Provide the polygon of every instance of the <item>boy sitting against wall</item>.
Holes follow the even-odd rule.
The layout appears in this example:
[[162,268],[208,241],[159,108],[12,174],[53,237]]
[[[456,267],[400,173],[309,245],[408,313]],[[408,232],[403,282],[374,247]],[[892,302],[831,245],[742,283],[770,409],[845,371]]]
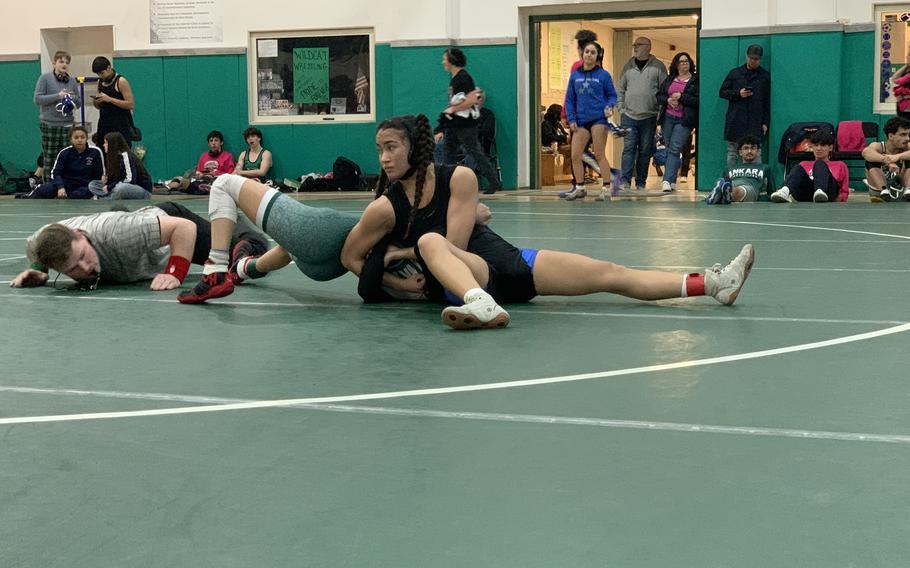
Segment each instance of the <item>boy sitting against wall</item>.
[[790,171],[781,188],[771,194],[771,201],[776,203],[801,201],[821,203],[831,201],[846,201],[849,196],[849,170],[844,162],[830,160],[834,145],[834,135],[826,130],[820,129],[812,134],[810,141],[815,160],[802,161]]
[[862,155],[865,161],[866,177],[864,181],[869,189],[870,200],[874,202],[883,201],[910,201],[910,168],[908,164],[910,153],[908,146],[910,139],[910,120],[900,117],[894,117],[886,122],[884,129],[886,140],[873,142],[863,150]]
[[757,136],[747,135],[737,141],[741,163],[728,167],[706,198],[706,204],[728,204],[732,202],[754,202],[770,194],[773,186],[771,166],[761,162],[761,141]]

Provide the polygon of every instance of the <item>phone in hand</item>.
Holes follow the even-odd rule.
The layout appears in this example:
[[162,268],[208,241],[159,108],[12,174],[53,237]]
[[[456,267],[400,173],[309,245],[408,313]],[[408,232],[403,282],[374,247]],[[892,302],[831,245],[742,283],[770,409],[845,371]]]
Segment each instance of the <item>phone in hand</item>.
[[743,87],[743,89],[749,92],[752,92],[753,90],[751,86],[746,85],[746,86]]

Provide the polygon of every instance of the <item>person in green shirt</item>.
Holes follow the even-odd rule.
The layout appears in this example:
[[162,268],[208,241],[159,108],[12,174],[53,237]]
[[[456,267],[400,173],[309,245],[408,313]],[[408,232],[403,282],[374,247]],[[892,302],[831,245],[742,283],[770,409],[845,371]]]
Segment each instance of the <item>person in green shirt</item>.
[[727,168],[723,177],[718,180],[715,186],[706,198],[706,204],[728,204],[732,202],[752,202],[767,198],[773,187],[771,166],[761,162],[761,141],[757,136],[748,135],[738,140],[740,162]]
[[248,149],[241,152],[237,159],[236,166],[233,173],[262,182],[265,182],[268,172],[272,165],[272,155],[270,151],[263,148],[262,144],[263,138],[262,132],[257,127],[249,127],[244,131],[243,136],[248,145]]

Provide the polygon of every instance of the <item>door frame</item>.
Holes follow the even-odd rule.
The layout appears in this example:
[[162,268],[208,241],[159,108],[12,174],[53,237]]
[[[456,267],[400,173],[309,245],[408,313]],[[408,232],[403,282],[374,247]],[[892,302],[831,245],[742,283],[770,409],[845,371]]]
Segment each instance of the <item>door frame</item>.
[[[528,96],[529,106],[528,111],[529,129],[529,187],[540,190],[540,166],[539,162],[540,144],[540,121],[539,117],[540,97],[540,79],[539,56],[540,50],[539,23],[546,22],[572,20],[604,20],[666,16],[697,15],[696,26],[696,53],[701,54],[702,6],[689,8],[678,8],[662,10],[649,10],[638,12],[623,11],[538,15],[528,15],[527,32],[529,50],[528,55]],[[697,156],[698,136],[696,135],[694,150]],[[696,186],[699,173],[696,168]]]

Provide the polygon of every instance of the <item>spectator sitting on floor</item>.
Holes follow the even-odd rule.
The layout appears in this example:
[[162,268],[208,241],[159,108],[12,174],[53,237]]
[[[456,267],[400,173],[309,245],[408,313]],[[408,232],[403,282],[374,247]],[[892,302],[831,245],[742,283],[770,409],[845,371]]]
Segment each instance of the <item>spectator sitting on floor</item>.
[[737,141],[739,155],[741,159],[741,163],[728,167],[707,197],[706,204],[728,204],[732,202],[754,202],[770,194],[773,186],[771,165],[761,163],[761,139],[752,135],[747,135]]
[[89,185],[89,190],[98,198],[118,200],[127,199],[147,199],[151,197],[152,183],[151,177],[141,161],[132,150],[123,136],[119,131],[110,131],[104,137],[103,145],[105,154],[106,176],[100,180],[92,181]]
[[849,173],[846,164],[841,161],[831,161],[830,157],[834,146],[834,134],[819,128],[810,139],[815,160],[802,162],[793,168],[787,176],[782,187],[771,194],[771,202],[811,202],[846,201],[849,196]]
[[69,139],[71,145],[64,148],[57,155],[51,171],[51,181],[40,185],[30,193],[22,196],[28,198],[49,198],[89,199],[92,195],[88,187],[91,181],[99,180],[105,175],[103,154],[99,148],[88,145],[88,132],[83,126],[75,126],[70,129]]
[[900,117],[894,117],[887,121],[884,127],[886,140],[873,142],[863,150],[862,155],[865,161],[866,181],[870,194],[870,199],[884,201],[910,201],[910,168],[908,164],[910,153],[908,146],[910,139],[910,120]]
[[192,180],[184,191],[189,194],[200,195],[208,195],[210,191],[210,184],[219,176],[226,173],[233,173],[236,167],[232,154],[223,148],[224,139],[222,133],[216,129],[208,134],[207,139],[209,150],[201,154],[196,167],[196,171]]
[[233,157],[230,152],[225,151],[223,148],[224,140],[223,135],[219,130],[214,130],[208,134],[207,138],[209,150],[202,153],[197,163],[196,174],[197,178],[206,177],[214,178],[226,173],[233,173],[235,169],[235,165]]
[[264,183],[267,175],[272,165],[272,155],[270,151],[263,148],[262,144],[263,138],[262,133],[258,128],[250,127],[244,131],[243,136],[249,147],[241,153],[238,157],[237,163],[233,173],[244,177],[251,178]]

